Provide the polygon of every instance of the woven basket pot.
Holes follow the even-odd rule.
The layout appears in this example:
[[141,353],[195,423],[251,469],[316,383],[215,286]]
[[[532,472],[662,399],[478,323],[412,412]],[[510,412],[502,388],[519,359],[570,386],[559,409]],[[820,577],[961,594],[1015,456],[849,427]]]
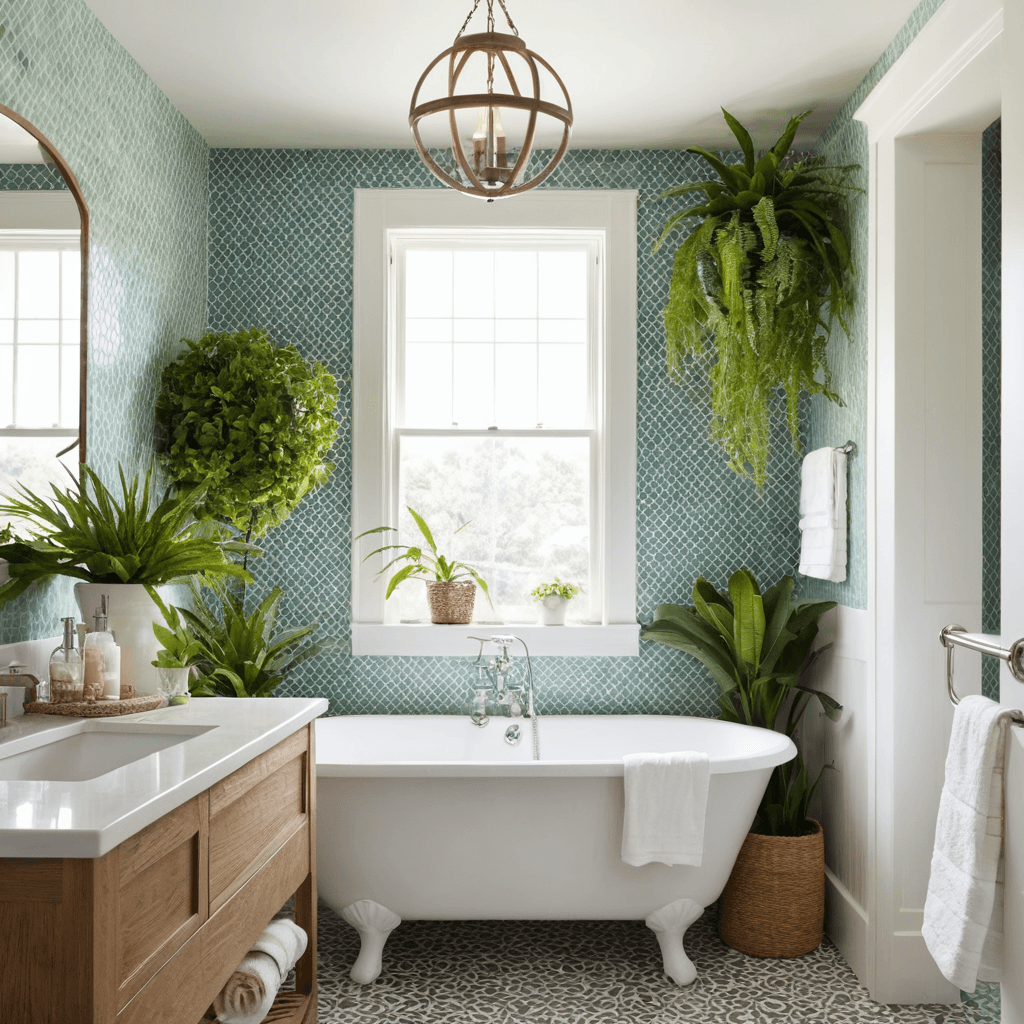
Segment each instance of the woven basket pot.
[[427,597],[432,623],[439,624],[468,624],[472,621],[477,583],[471,581],[426,581]]
[[770,836],[748,833],[724,891],[721,913],[721,937],[732,948],[749,955],[768,958],[795,958],[817,949],[822,942],[824,914],[824,839],[821,824],[811,819],[816,828],[812,834],[798,837]]

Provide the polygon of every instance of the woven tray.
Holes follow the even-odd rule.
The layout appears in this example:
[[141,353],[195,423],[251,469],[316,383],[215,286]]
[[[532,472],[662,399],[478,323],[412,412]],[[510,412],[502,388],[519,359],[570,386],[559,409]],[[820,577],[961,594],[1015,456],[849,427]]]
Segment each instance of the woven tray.
[[160,707],[163,699],[160,695],[148,695],[113,701],[75,702],[52,703],[35,701],[25,705],[25,713],[56,715],[72,717],[105,717],[118,716],[148,711]]

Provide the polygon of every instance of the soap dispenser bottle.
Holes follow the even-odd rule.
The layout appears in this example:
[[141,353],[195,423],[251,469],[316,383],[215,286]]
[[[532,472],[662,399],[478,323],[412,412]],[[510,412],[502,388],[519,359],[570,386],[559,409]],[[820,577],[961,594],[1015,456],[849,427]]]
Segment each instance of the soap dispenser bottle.
[[83,662],[81,652],[75,648],[75,617],[62,618],[63,628],[63,642],[51,654],[49,662],[50,702],[63,703],[81,701],[83,697]]
[[94,628],[86,637],[84,653],[88,675],[90,664],[98,660],[98,666],[101,679],[101,692],[95,695],[105,700],[118,700],[121,696],[120,669],[120,649],[113,634],[108,628],[107,595],[101,595],[100,605],[94,615]]

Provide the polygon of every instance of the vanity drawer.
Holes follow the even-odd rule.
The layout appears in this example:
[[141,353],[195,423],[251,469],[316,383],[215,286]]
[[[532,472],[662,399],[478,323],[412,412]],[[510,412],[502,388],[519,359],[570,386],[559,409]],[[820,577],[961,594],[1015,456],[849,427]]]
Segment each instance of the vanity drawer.
[[214,912],[236,891],[305,824],[308,816],[309,730],[303,729],[223,780],[210,790],[209,825],[209,883],[210,913]]
[[124,1006],[188,938],[197,931],[208,915],[205,862],[207,855],[208,798],[204,793],[178,808],[125,842],[117,850],[117,880],[116,969],[118,1006]]

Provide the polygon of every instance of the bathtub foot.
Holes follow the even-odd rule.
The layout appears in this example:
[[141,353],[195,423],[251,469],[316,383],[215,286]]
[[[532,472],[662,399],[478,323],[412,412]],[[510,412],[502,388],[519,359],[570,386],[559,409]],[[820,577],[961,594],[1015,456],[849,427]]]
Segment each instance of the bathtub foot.
[[391,931],[401,923],[401,918],[387,908],[371,900],[359,900],[342,909],[342,917],[359,932],[361,943],[360,952],[350,972],[351,979],[358,984],[364,985],[373,982],[381,972],[383,947]]
[[690,985],[696,978],[696,968],[683,949],[683,937],[686,930],[702,915],[704,908],[690,898],[682,898],[671,903],[649,915],[644,922],[656,934],[663,957],[664,973],[679,986]]

